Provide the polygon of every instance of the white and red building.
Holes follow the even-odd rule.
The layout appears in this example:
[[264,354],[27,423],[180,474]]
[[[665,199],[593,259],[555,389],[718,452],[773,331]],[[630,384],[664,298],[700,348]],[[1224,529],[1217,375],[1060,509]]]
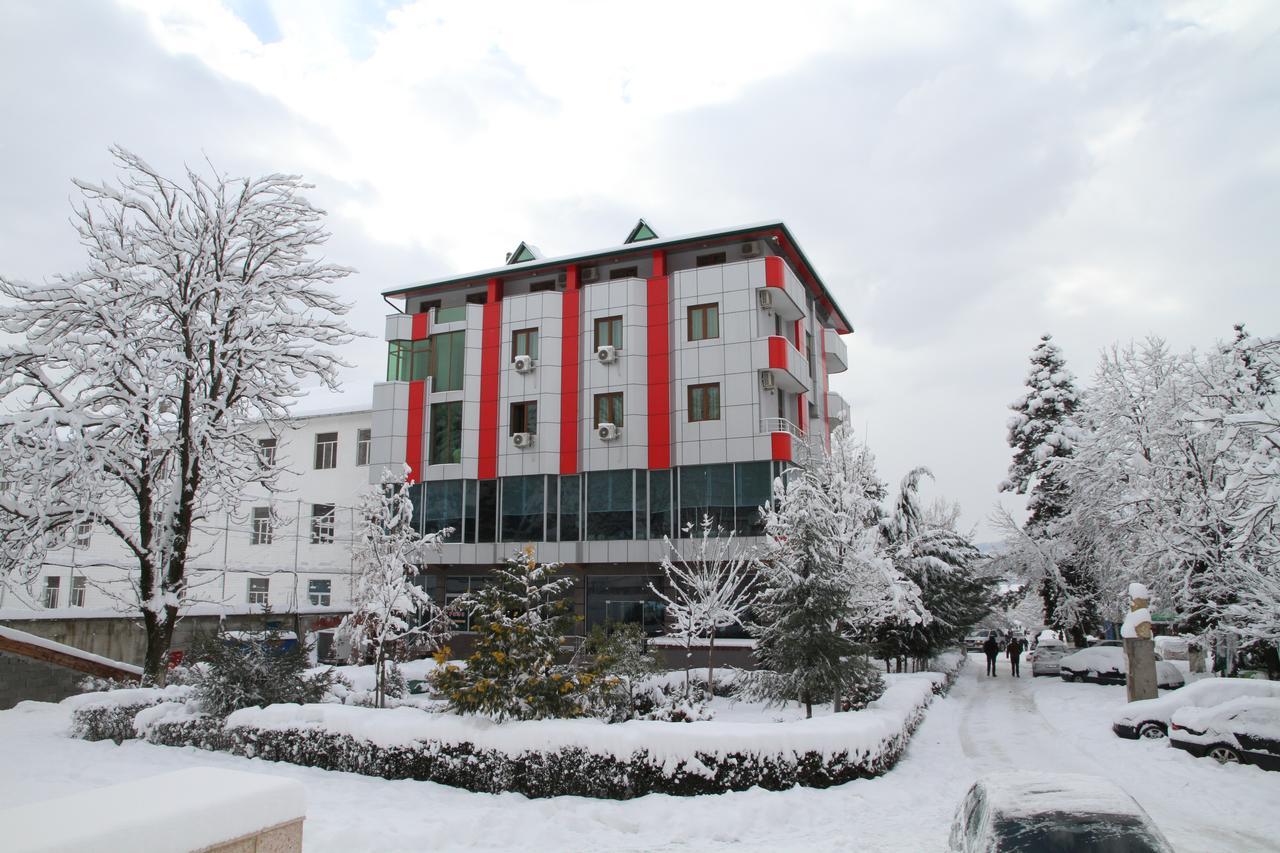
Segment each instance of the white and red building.
[[560,562],[580,577],[577,602],[588,628],[607,618],[661,625],[661,605],[650,591],[667,535],[677,540],[683,527],[707,514],[747,539],[760,534],[758,507],[768,499],[776,471],[827,443],[831,429],[848,418],[847,404],[829,389],[828,376],[849,366],[842,336],[852,329],[812,265],[782,221],[661,239],[642,219],[621,246],[548,259],[523,242],[501,267],[412,284],[383,294],[404,308],[387,318],[388,380],[374,386],[369,479],[408,469],[423,530],[455,529],[442,551],[432,555],[424,581],[443,603],[475,586],[516,547],[533,545],[540,560]]

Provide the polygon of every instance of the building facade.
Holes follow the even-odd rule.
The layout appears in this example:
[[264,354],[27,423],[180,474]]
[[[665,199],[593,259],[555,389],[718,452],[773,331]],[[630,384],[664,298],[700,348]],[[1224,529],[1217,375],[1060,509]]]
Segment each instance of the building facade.
[[[488,571],[517,548],[532,546],[541,560],[560,562],[577,578],[576,602],[586,630],[607,620],[640,622],[655,633],[662,625],[662,605],[652,590],[668,536],[678,544],[686,526],[708,515],[750,543],[763,532],[758,508],[768,500],[778,470],[826,447],[831,429],[849,418],[847,404],[829,389],[828,375],[846,370],[849,362],[841,336],[852,328],[783,222],[774,222],[663,239],[642,219],[620,246],[549,260],[523,242],[499,268],[409,285],[383,294],[404,308],[386,318],[387,375],[373,390],[370,481],[405,471],[414,483],[416,520],[424,531],[453,528],[445,546],[430,555],[423,582],[443,605],[485,581]],[[466,614],[455,612],[455,628],[466,630]]]

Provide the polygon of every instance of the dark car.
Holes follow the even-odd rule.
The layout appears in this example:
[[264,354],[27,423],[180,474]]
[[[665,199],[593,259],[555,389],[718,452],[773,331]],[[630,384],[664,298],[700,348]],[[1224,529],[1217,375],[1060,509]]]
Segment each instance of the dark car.
[[950,834],[950,849],[956,853],[1121,853],[1172,853],[1171,847],[1143,809],[1124,791],[1105,778],[1071,774],[1016,771],[986,776],[974,783],[957,810]]
[[1170,744],[1199,757],[1210,756],[1222,764],[1251,763],[1268,770],[1280,770],[1280,699],[1247,695],[1210,708],[1184,708],[1174,712],[1169,732]]

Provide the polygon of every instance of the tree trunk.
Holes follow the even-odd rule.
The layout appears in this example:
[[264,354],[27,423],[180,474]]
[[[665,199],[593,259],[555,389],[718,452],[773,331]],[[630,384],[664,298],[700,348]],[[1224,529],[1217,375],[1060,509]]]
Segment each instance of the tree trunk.
[[375,704],[377,708],[385,708],[385,679],[384,656],[382,644],[379,644],[375,659],[376,684],[375,689]]
[[812,718],[812,702],[806,699],[804,703],[806,711],[806,718]]
[[712,658],[714,647],[714,631],[712,631],[709,638],[708,653],[708,668],[707,689],[709,696],[714,696],[714,676]]
[[1073,643],[1076,648],[1085,648],[1087,644],[1085,633],[1082,627],[1075,625],[1070,628],[1070,634]]
[[167,675],[168,653],[171,647],[173,631],[177,620],[177,608],[167,607],[162,617],[147,609],[143,610],[146,633],[146,647],[143,670],[143,685],[164,686]]

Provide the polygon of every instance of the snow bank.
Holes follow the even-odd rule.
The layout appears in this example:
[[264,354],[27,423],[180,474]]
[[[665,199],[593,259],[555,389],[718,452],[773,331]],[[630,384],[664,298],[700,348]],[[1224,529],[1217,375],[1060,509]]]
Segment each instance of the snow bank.
[[259,774],[203,767],[191,768],[1,811],[0,816],[5,849],[14,853],[37,853],[73,850],[82,853],[135,850],[163,853],[200,850],[305,817],[305,790],[299,782]]

